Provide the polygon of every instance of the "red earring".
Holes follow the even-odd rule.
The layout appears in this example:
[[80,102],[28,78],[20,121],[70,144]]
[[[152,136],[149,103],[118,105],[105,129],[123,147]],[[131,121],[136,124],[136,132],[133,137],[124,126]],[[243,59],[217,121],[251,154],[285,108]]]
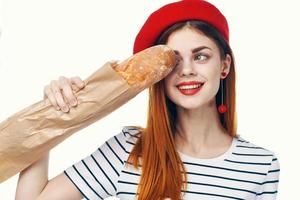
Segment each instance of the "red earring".
[[[223,78],[221,81],[221,103],[222,101],[221,105],[218,106],[218,111],[221,113],[225,113],[227,111],[227,107],[226,106],[223,102],[224,102],[223,91]],[[221,75],[225,77],[227,74],[226,72],[222,72]]]

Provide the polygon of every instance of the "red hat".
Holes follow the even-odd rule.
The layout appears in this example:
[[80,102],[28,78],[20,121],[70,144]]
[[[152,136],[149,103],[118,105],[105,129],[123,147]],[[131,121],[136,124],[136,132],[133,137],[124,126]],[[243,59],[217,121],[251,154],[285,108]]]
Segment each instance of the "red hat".
[[146,21],[140,30],[135,39],[133,52],[134,54],[147,48],[153,46],[155,41],[164,30],[173,24],[180,21],[190,20],[192,19],[205,21],[217,29],[223,36],[225,40],[229,43],[229,30],[226,18],[223,15],[214,5],[203,0],[182,0],[172,3],[168,4],[160,8],[151,14]]

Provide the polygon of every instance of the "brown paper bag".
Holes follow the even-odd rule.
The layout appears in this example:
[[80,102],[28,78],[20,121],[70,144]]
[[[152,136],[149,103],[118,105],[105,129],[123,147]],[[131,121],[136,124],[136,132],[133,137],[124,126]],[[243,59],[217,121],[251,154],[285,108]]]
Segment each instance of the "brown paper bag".
[[175,54],[171,49],[163,45],[159,45],[145,50],[134,55],[121,63],[113,62],[107,62],[100,68],[84,81],[86,86],[81,90],[74,92],[78,100],[78,105],[75,107],[71,107],[68,113],[56,110],[50,103],[48,99],[40,101],[16,113],[0,123],[0,183],[24,169],[37,160],[47,152],[77,131],[104,117],[134,97],[140,92],[163,78],[171,71],[175,63]]

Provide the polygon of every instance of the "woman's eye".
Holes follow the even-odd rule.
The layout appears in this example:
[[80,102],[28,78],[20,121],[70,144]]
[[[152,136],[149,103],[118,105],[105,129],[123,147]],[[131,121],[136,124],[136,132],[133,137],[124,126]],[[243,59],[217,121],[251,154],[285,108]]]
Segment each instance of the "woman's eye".
[[195,56],[195,60],[201,60],[199,61],[205,60],[209,57],[203,54],[199,54]]

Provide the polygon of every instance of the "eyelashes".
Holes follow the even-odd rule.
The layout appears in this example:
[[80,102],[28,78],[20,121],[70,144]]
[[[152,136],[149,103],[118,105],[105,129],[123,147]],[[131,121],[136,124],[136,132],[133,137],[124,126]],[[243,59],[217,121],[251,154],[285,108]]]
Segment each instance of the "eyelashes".
[[[203,62],[207,61],[210,57],[211,56],[201,53],[199,53],[195,55],[193,59],[193,60],[201,62]],[[177,67],[182,59],[178,54],[176,57],[176,63],[175,67]]]
[[206,60],[210,57],[208,55],[204,54],[200,53],[202,54],[196,54],[194,60],[198,60],[202,61],[202,60],[197,58],[201,57],[199,58],[203,57],[206,58],[204,60]]

